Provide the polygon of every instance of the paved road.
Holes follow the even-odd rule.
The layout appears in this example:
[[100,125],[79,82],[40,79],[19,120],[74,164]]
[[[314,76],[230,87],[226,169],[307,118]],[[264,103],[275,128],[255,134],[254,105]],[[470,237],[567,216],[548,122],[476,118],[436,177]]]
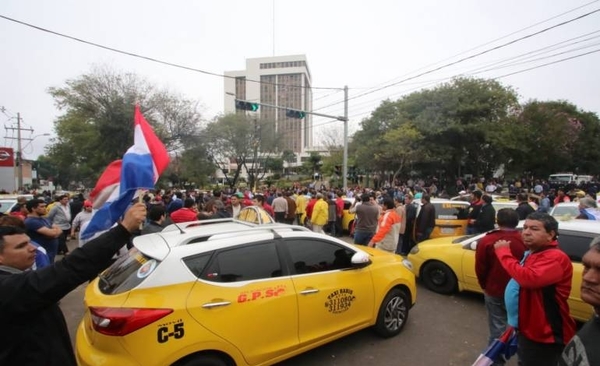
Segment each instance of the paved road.
[[[482,296],[476,294],[464,293],[451,296],[440,295],[432,292],[419,285],[417,295],[417,303],[410,313],[409,321],[400,336],[389,339],[380,339],[369,330],[362,331],[326,345],[281,363],[277,366],[331,365],[358,366],[376,365],[380,366],[395,365],[436,366],[445,365],[468,366],[473,362],[485,346],[487,335],[486,315]],[[61,301],[61,307],[66,316],[72,339],[74,340],[76,328],[83,314],[82,302],[85,285],[82,285]],[[517,364],[513,358],[508,365],[513,366]]]

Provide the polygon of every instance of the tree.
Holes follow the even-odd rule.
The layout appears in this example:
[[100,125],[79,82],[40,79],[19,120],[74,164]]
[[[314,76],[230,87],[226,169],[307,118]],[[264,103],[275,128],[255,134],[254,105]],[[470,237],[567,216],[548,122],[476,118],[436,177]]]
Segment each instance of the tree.
[[420,171],[424,175],[433,175],[442,166],[449,175],[462,175],[465,170],[475,174],[487,174],[506,161],[505,146],[512,146],[511,141],[498,140],[494,134],[504,130],[513,131],[516,124],[515,116],[519,109],[517,95],[512,89],[492,80],[460,78],[432,89],[415,92],[396,101],[386,100],[366,119],[361,122],[362,130],[355,133],[351,146],[357,157],[357,163],[361,168],[380,173],[393,170],[395,176],[403,172],[408,173],[407,169]]
[[523,125],[522,142],[524,149],[523,154],[517,156],[519,166],[537,176],[544,176],[561,171],[571,171],[581,174],[598,173],[597,163],[600,159],[600,152],[595,147],[600,139],[600,121],[597,115],[579,110],[576,106],[565,101],[551,101],[547,102],[531,101],[524,105],[523,110],[519,117],[519,122]]
[[282,160],[288,164],[288,168],[287,169],[286,174],[289,175],[289,166],[297,161],[297,157],[295,153],[291,150],[287,149],[282,152],[282,157],[281,155]]
[[[203,135],[206,140],[207,153],[215,168],[223,172],[230,188],[236,186],[243,169],[247,171],[249,187],[254,187],[257,182],[264,177],[271,155],[276,149],[275,139],[271,139],[268,134],[263,139],[262,130],[268,130],[270,125],[268,121],[258,120],[239,113],[220,116],[207,125]],[[235,165],[233,171],[229,172],[229,165]]]
[[105,67],[100,67],[75,79],[66,81],[66,86],[49,88],[49,92],[58,108],[63,112],[54,122],[56,137],[47,149],[48,158],[58,167],[56,174],[63,186],[72,181],[83,181],[86,186],[91,186],[109,163],[122,157],[125,152],[133,143],[133,113],[135,104],[139,103],[145,117],[154,128],[159,137],[171,151],[182,146],[182,140],[199,126],[200,116],[196,109],[197,103],[165,91],[158,91],[151,84],[132,73],[118,73]]

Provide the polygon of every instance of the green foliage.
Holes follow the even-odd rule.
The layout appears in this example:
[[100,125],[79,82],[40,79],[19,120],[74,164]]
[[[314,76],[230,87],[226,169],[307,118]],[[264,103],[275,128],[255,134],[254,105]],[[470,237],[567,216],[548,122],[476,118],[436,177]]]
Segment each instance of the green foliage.
[[133,143],[133,124],[134,104],[139,103],[145,117],[154,128],[157,134],[169,150],[180,148],[185,140],[196,131],[201,117],[196,110],[197,103],[165,91],[157,91],[155,87],[134,74],[126,73],[118,73],[107,68],[96,68],[89,73],[65,82],[66,86],[49,88],[49,92],[58,108],[63,112],[54,122],[54,127],[57,137],[47,149],[48,158],[56,168],[55,176],[59,176],[59,183],[64,186],[73,181],[82,181],[87,186],[93,186],[97,178],[109,163],[122,157],[125,152]]
[[473,79],[457,79],[451,82],[430,90],[425,90],[408,95],[396,101],[385,101],[372,113],[371,117],[362,121],[362,130],[356,133],[353,139],[352,148],[356,155],[357,165],[364,170],[377,171],[394,171],[396,175],[407,174],[413,170],[419,170],[424,174],[434,174],[433,166],[443,167],[449,175],[461,175],[464,171],[476,174],[490,174],[494,167],[505,161],[502,153],[504,143],[491,136],[498,131],[508,127],[514,119],[513,114],[518,108],[517,96],[513,90],[491,80]]

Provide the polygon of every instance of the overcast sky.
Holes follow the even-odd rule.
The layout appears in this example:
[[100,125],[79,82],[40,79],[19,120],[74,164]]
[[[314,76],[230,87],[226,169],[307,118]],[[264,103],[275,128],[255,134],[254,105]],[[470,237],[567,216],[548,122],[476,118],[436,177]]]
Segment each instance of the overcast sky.
[[[67,0],[1,0],[0,15],[99,44],[215,73],[245,68],[245,59],[277,55],[306,54],[314,87],[350,88],[350,131],[358,129],[360,120],[366,117],[386,98],[396,99],[413,91],[433,86],[460,74],[492,78],[516,89],[522,101],[567,99],[584,110],[600,114],[600,51],[544,67],[535,67],[562,59],[600,50],[600,1],[516,0],[492,1],[473,0],[401,1],[396,0],[274,1],[113,0],[95,1]],[[7,110],[0,117],[4,127],[14,126],[17,111],[22,115],[24,127],[35,130],[22,135],[29,138],[46,133],[54,135],[53,122],[59,113],[46,89],[64,86],[65,81],[89,72],[94,65],[106,65],[118,71],[133,72],[153,83],[201,103],[203,116],[207,121],[223,111],[223,80],[219,77],[183,70],[104,50],[53,35],[0,18],[0,43],[3,53],[0,59],[0,106]],[[326,114],[343,115],[342,91],[314,89],[314,109]],[[50,137],[40,136],[31,143],[24,142],[24,158],[33,159],[42,153]],[[341,124],[315,116],[315,128],[341,130]],[[403,80],[487,50],[492,51],[410,80]],[[4,129],[0,145],[16,147],[13,131]],[[524,37],[515,43],[495,50],[490,49]],[[527,36],[553,26],[554,28],[535,36]],[[594,11],[599,11],[577,20],[568,21]],[[372,88],[395,84],[377,91]],[[506,76],[530,68],[535,69]]]

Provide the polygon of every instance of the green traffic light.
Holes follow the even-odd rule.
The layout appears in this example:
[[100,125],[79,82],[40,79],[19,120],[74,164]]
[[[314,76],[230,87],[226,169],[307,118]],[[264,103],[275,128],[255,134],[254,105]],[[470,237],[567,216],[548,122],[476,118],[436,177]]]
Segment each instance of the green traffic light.
[[255,103],[250,103],[250,110],[253,111],[257,111],[259,108],[259,104]]

